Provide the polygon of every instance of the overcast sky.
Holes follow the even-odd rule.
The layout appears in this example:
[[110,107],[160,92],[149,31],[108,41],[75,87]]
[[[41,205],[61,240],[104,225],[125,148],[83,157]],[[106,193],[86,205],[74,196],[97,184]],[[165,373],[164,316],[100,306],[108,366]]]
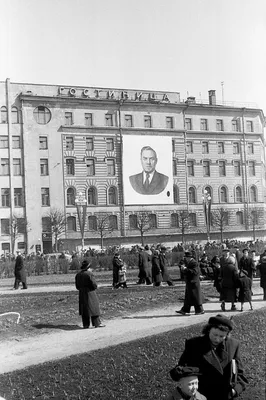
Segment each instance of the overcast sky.
[[8,77],[14,82],[91,86],[174,91],[180,92],[183,100],[189,95],[208,99],[208,89],[216,89],[217,99],[222,99],[221,82],[224,82],[224,100],[255,103],[266,112],[266,0],[54,0],[0,0],[0,47],[1,51],[0,70],[0,80],[4,80]]

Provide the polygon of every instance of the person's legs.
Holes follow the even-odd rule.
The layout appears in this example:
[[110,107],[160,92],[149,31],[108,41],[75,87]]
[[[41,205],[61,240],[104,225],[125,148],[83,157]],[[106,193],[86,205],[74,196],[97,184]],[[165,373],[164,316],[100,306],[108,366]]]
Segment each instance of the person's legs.
[[152,283],[149,277],[147,277],[145,278],[146,282],[146,285],[151,285]]
[[83,327],[84,329],[88,329],[90,325],[90,316],[86,314],[82,314],[82,319]]
[[264,293],[263,300],[266,300],[266,287],[264,287],[263,290],[263,295]]
[[236,309],[236,307],[233,301],[231,304],[231,311],[235,311]]
[[23,289],[27,289],[27,285],[26,281],[24,281],[22,282],[23,288]]
[[239,311],[243,311],[244,303],[242,301],[241,306],[241,310]]
[[252,311],[253,309],[252,302],[251,301],[249,302],[250,308]]
[[17,290],[19,287],[20,280],[17,278],[15,278],[14,286],[14,290],[15,288]]
[[196,305],[194,306],[195,310],[195,314],[204,314],[205,313],[202,305]]
[[106,326],[102,324],[99,316],[91,316],[92,324],[95,328],[104,327]]
[[167,281],[168,286],[174,286],[173,282],[170,280]]

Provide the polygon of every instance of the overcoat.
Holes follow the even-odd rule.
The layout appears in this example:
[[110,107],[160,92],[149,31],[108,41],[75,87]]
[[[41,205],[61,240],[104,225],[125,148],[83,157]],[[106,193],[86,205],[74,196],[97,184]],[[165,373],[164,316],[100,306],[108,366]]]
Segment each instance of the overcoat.
[[[248,380],[244,376],[242,364],[240,358],[240,352],[239,348],[240,344],[236,339],[227,337],[216,349],[216,351],[213,350],[211,344],[208,333],[206,335],[189,339],[185,342],[185,349],[179,361],[179,365],[185,366],[186,365],[197,367],[199,368],[202,374],[199,378],[199,392],[206,396],[208,400],[226,400],[230,399],[231,387],[235,390],[238,395],[244,390]],[[233,376],[232,369],[232,360],[234,360],[237,368],[237,374]],[[175,381],[175,368],[170,371],[171,376]]]
[[246,270],[248,273],[248,277],[252,279],[254,274],[256,270],[256,268],[253,261],[250,257],[244,258],[246,257],[241,257],[239,264],[239,270]]
[[232,303],[236,301],[236,291],[238,276],[238,270],[234,261],[233,257],[229,256],[228,258],[223,257],[222,256],[220,260],[221,268],[221,293],[220,300],[227,302],[232,302]]
[[161,283],[162,281],[162,277],[160,268],[159,255],[159,254],[154,253],[152,256],[152,282],[157,283]]
[[16,279],[24,283],[26,283],[26,272],[25,270],[23,257],[20,255],[18,255],[15,262],[15,271],[14,269],[15,277]]
[[192,258],[188,261],[187,262],[185,258],[185,266],[187,267],[184,271],[184,275],[186,284],[185,295],[185,299],[184,304],[188,304],[193,306],[202,305],[203,301],[202,297],[200,281],[200,269],[196,260]]
[[119,272],[123,265],[124,264],[122,259],[121,259],[119,255],[114,255],[112,263],[113,263],[113,286],[116,286],[119,282]]
[[165,253],[160,253],[159,255],[159,259],[160,267],[162,274],[162,278],[164,282],[171,281],[171,279],[170,275],[168,271],[168,266],[169,264],[167,259]]
[[266,254],[264,253],[262,254],[261,254],[259,263],[257,267],[260,273],[260,285],[262,288],[266,288]]
[[151,269],[152,263],[151,265],[152,256],[150,251],[146,250],[145,249],[142,253],[142,263],[143,273],[145,274],[145,278],[151,278]]
[[76,287],[79,291],[79,314],[89,317],[94,316],[100,316],[100,310],[98,297],[96,293],[97,285],[95,280],[91,271],[86,270],[82,270],[76,275],[75,279]]
[[164,190],[168,183],[169,177],[156,171],[155,171],[151,182],[147,189],[144,184],[143,181],[143,174],[142,172],[138,174],[130,176],[129,179],[132,186],[134,190],[138,193],[146,195],[155,195],[160,193]]
[[243,276],[238,278],[238,287],[240,288],[238,296],[238,301],[242,303],[247,302],[251,302],[252,298],[252,289],[251,291],[252,283],[252,279],[247,276]]

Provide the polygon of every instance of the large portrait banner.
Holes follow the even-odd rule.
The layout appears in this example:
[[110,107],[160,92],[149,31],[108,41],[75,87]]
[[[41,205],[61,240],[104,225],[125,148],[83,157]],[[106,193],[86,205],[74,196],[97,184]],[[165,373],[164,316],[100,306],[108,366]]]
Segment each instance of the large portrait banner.
[[172,157],[172,137],[140,135],[123,135],[123,173],[124,201],[125,205],[138,205],[161,204],[173,204],[173,173],[172,168],[173,164]]

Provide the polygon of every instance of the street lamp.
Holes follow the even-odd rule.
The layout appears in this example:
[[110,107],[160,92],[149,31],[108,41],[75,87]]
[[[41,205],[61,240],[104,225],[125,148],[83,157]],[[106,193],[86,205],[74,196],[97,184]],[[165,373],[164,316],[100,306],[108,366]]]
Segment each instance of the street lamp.
[[202,199],[203,201],[203,208],[206,226],[207,238],[208,243],[210,240],[210,232],[211,214],[211,196],[209,192],[205,189],[203,193]]
[[82,251],[84,248],[84,233],[85,227],[86,215],[87,201],[84,194],[81,192],[79,192],[75,199],[75,203],[76,205],[79,223],[82,241]]

